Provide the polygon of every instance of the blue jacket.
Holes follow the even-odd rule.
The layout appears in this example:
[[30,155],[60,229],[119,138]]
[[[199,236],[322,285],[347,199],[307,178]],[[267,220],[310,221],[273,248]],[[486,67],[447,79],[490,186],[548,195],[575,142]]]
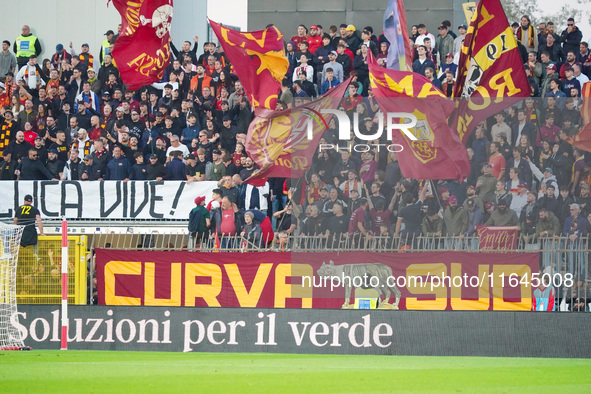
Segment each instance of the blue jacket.
[[129,179],[130,175],[131,166],[129,160],[122,155],[117,160],[114,156],[107,164],[107,168],[106,171],[105,180],[120,180]]
[[332,81],[326,80],[325,81],[322,85],[321,88],[321,95],[325,94],[328,90],[335,87],[340,84],[340,81],[335,78],[334,77]]
[[168,170],[170,175],[170,180],[187,180],[186,175],[186,167],[182,160],[178,158],[174,158],[165,165]]

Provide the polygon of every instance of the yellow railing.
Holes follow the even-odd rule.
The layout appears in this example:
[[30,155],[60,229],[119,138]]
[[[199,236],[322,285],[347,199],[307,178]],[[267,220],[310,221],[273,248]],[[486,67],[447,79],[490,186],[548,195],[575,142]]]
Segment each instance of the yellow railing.
[[[62,257],[61,236],[45,236],[39,238],[37,248],[30,246],[25,248],[21,247],[19,253],[17,271],[17,303],[22,304],[61,304],[61,261]],[[68,303],[81,305],[86,304],[87,294],[87,236],[68,236]]]

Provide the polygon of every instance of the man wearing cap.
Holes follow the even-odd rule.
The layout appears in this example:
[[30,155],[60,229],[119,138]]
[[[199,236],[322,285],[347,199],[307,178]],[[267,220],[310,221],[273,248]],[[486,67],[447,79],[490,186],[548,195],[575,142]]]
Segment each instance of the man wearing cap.
[[540,92],[541,97],[545,97],[546,95],[550,90],[550,82],[554,80],[554,81],[558,81],[557,68],[556,64],[550,63],[545,68],[546,74],[540,86]]
[[34,141],[33,146],[38,152],[38,158],[42,163],[46,163],[47,162],[48,154],[48,147],[46,147],[43,143],[43,139],[39,136],[37,136]]
[[352,52],[354,54],[356,54],[362,42],[361,38],[357,35],[356,29],[354,25],[350,24],[349,24],[345,30],[347,35],[346,39],[346,43],[348,47]]
[[[439,64],[443,64],[447,60],[443,57],[453,52],[454,48],[454,40],[452,36],[448,32],[448,27],[442,23],[438,28],[439,33],[435,42],[435,49],[438,54],[439,58]],[[453,60],[453,54],[452,57]]]
[[467,31],[467,26],[465,25],[460,25],[459,27],[458,25],[458,30],[459,34],[454,41],[454,48],[453,52],[454,54],[459,53],[463,44]]
[[65,163],[58,159],[58,151],[54,148],[48,150],[48,158],[45,164],[47,169],[51,174],[51,179],[61,179],[63,174]]
[[87,77],[89,78],[86,80],[90,83],[91,87],[91,91],[94,92],[97,96],[101,94],[101,91],[102,85],[100,81],[97,77],[94,69],[95,68],[89,67],[87,71]]
[[[522,182],[518,184],[518,190],[517,194],[514,194],[511,200],[510,207],[511,210],[515,211],[517,215],[521,215],[523,207],[525,207],[528,203],[529,196],[528,191],[527,184]],[[535,193],[534,196],[535,198]]]
[[146,171],[146,180],[153,180],[160,181],[164,179],[168,179],[169,173],[165,166],[161,163],[160,163],[158,159],[158,155],[153,153],[148,158],[149,162]]
[[195,198],[196,206],[192,209],[189,215],[188,232],[189,230],[189,250],[199,245],[199,243],[209,238],[210,216],[210,212],[205,207],[205,196],[199,196]]
[[310,28],[310,32],[309,37],[305,40],[307,41],[309,45],[309,49],[312,54],[315,54],[316,50],[321,47],[322,47],[322,39],[323,38],[318,35],[318,26],[313,24]]
[[78,58],[80,62],[86,65],[89,69],[93,67],[94,65],[93,55],[89,53],[89,44],[87,43],[82,44],[81,49],[81,54],[80,52],[79,56],[73,48],[73,47],[71,40],[69,44],[70,52],[73,58]]
[[32,205],[33,201],[33,197],[27,194],[24,198],[24,204],[22,205],[16,210],[14,220],[13,218],[14,224],[25,226],[22,235],[20,246],[25,247],[33,245],[37,245],[37,232],[35,228],[35,221],[39,229],[39,235],[44,236],[43,226],[40,215],[40,212]]
[[323,66],[322,75],[322,83],[326,82],[326,72],[328,68],[332,69],[334,78],[341,83],[344,79],[344,71],[342,65],[336,61],[338,54],[335,50],[331,50],[328,55],[329,61]]
[[113,30],[109,30],[104,34],[107,38],[102,42],[101,47],[99,58],[101,65],[105,65],[105,59],[104,59],[107,54],[110,54],[110,50],[111,40],[113,38],[114,34]]
[[503,199],[498,201],[497,207],[485,224],[487,226],[518,226],[519,222],[517,215],[513,210],[508,209],[508,203]]
[[19,127],[13,119],[13,114],[11,110],[5,110],[1,107],[0,112],[3,111],[0,124],[0,157],[2,157],[3,152],[13,139]]
[[2,43],[2,50],[0,53],[0,80],[4,81],[4,79],[7,73],[10,72],[14,73],[17,65],[16,57],[9,51],[10,46],[10,42],[5,39]]
[[[560,91],[564,93],[567,98],[571,96],[572,89],[576,89],[579,96],[581,91],[581,85],[579,81],[574,77],[574,71],[573,67],[564,67],[564,72],[565,78],[560,84]],[[569,55],[572,55],[572,52],[569,52]]]
[[71,58],[70,54],[68,53],[62,44],[57,44],[56,47],[56,52],[52,55],[50,60],[52,67],[58,71],[58,72],[62,70],[61,69],[62,61],[65,60],[69,62]]
[[3,156],[3,161],[0,162],[0,180],[16,180],[17,178],[16,171],[18,163],[12,159],[11,153],[5,153]]
[[39,39],[31,33],[29,25],[24,25],[21,30],[22,34],[18,37],[16,39],[13,45],[13,51],[16,55],[17,64],[19,69],[21,68],[28,62],[31,55],[39,55],[42,51]]
[[210,180],[214,181],[218,181],[222,179],[226,175],[227,171],[226,167],[223,163],[221,150],[214,149],[212,153],[212,159],[211,178]]

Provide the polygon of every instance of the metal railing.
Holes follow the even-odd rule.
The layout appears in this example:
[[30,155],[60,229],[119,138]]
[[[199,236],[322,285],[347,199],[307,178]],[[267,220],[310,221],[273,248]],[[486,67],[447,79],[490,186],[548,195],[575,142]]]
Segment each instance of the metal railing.
[[343,235],[339,237],[307,236],[303,235],[283,237],[277,235],[272,239],[254,242],[238,236],[207,237],[203,239],[190,239],[188,234],[157,234],[147,232],[142,234],[135,233],[125,234],[100,234],[88,235],[91,248],[105,248],[125,250],[217,252],[231,252],[235,253],[263,251],[282,252],[348,252],[352,251],[394,253],[407,253],[445,251],[453,251],[479,253],[519,253],[538,252],[540,257],[539,264],[539,273],[549,273],[550,277],[572,278],[572,286],[567,286],[565,281],[555,288],[555,311],[589,311],[591,307],[591,284],[588,280],[589,243],[587,237],[572,241],[566,237],[546,238],[530,238],[520,237],[514,245],[509,239],[506,244],[501,243],[496,245],[496,249],[490,250],[490,245],[486,245],[486,250],[481,249],[478,237],[458,237],[412,236],[398,237],[386,236],[364,237]]

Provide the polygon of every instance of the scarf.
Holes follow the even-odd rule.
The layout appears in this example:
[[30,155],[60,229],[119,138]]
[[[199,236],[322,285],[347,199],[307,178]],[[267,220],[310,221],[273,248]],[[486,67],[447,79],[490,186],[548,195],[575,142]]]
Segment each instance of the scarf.
[[[345,184],[345,188],[344,193],[347,197],[350,197],[349,193],[350,191],[350,185],[351,181],[347,181]],[[355,179],[353,182],[353,189],[358,190],[358,181]]]
[[312,184],[310,184],[308,188],[308,200],[309,204],[313,204],[314,202],[320,198],[319,195],[319,190],[321,186],[316,187]]
[[[90,154],[91,144],[91,140],[89,139],[85,141],[83,141],[84,145],[84,152],[83,157],[89,154]],[[76,139],[72,145],[72,149],[79,150],[81,141],[77,139]],[[98,153],[97,156],[98,157],[99,157]]]
[[52,87],[56,87],[56,89],[59,87],[60,83],[59,79],[50,79],[47,83],[46,88],[46,92],[47,90],[48,94]]
[[[35,72],[36,82],[36,87],[38,90],[41,84],[41,80],[39,74],[39,72],[36,68]],[[25,72],[25,79],[27,82],[28,85],[29,81],[29,67],[26,67]]]
[[[535,46],[535,30],[531,24],[530,24],[527,30],[528,30],[528,43],[527,47],[532,48],[536,47]],[[522,36],[523,32],[523,28],[520,26],[517,32],[517,37],[519,41],[523,43],[523,38]]]
[[3,122],[1,127],[0,138],[0,156],[2,156],[2,152],[5,147],[9,144],[11,139],[11,135],[14,123],[12,120],[10,123]]

